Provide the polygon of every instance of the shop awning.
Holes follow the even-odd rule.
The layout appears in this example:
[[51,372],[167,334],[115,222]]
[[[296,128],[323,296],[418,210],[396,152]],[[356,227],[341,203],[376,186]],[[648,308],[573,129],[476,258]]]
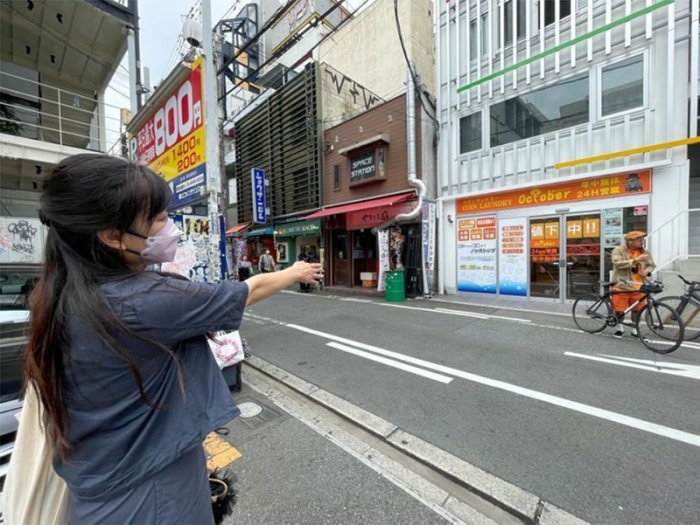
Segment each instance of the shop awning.
[[234,226],[226,231],[225,234],[227,237],[232,236],[239,233],[243,231],[250,226],[250,223],[244,223]]
[[249,232],[246,237],[250,237],[268,235],[272,236],[274,232],[273,228],[269,227],[267,228],[254,230]]
[[390,134],[380,134],[369,138],[363,141],[353,144],[350,146],[338,150],[338,154],[346,156],[352,152],[370,145],[377,144],[390,144],[391,141]]
[[306,220],[324,217],[339,214],[344,214],[350,212],[360,211],[374,208],[396,204],[407,200],[414,196],[414,192],[412,192],[402,194],[344,205],[340,205],[326,208],[319,211],[306,217]]

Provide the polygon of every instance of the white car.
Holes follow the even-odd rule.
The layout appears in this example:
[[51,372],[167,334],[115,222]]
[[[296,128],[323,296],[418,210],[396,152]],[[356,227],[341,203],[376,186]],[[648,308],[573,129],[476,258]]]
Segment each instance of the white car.
[[23,354],[26,341],[26,329],[29,321],[28,296],[38,278],[39,270],[37,266],[8,267],[0,266],[0,492],[2,492],[18,426],[16,415],[21,410],[22,404],[20,397],[23,369]]

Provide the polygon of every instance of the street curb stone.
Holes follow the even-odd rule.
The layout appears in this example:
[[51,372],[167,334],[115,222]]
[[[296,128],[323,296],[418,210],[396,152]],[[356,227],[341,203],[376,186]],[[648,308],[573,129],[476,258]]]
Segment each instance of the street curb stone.
[[335,412],[356,423],[372,433],[386,439],[391,434],[399,428],[385,420],[350,403],[326,391],[317,388],[311,393],[310,397]]
[[[588,523],[549,503],[543,501],[535,495],[487,472],[419,438],[400,429],[395,425],[336,396],[257,357],[254,356],[243,362],[248,366],[270,376],[303,395],[309,397],[330,410],[355,423],[369,432],[381,437],[392,446],[454,479],[464,486],[492,501],[501,508],[534,524],[543,525],[588,525]],[[455,515],[464,514],[457,500],[448,498],[445,507],[451,506]],[[463,505],[464,511],[468,511],[468,506]]]
[[388,441],[397,448],[417,458],[431,466],[466,484],[474,491],[497,503],[500,507],[510,509],[529,521],[534,523],[540,501],[538,497],[518,487],[498,478],[467,462],[423,440],[398,429],[393,435],[389,436]]

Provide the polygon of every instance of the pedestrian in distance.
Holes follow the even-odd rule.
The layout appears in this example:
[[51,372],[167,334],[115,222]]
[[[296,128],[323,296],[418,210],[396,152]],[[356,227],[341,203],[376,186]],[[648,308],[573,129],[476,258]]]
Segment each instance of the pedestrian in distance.
[[[612,281],[616,283],[612,290],[611,299],[614,311],[620,321],[624,318],[624,311],[638,300],[644,297],[643,293],[632,293],[640,288],[651,275],[656,266],[651,256],[645,249],[643,245],[647,233],[640,231],[633,231],[626,234],[624,243],[614,249],[611,256],[613,267]],[[632,321],[636,324],[640,313],[647,301],[643,301],[634,308],[632,315]],[[613,336],[620,339],[624,336],[624,327],[621,323]],[[632,333],[632,337],[639,337],[635,328]]]
[[[298,257],[298,261],[301,261],[306,263],[310,263],[313,256],[311,252],[311,246],[304,246],[302,251]],[[300,283],[299,293],[310,293],[312,290],[312,285],[305,283]]]
[[276,271],[276,262],[271,254],[269,249],[266,249],[259,261],[259,269],[261,273],[268,273]]
[[147,270],[148,266],[173,260],[181,233],[166,213],[173,197],[165,180],[145,167],[108,155],[81,154],[62,160],[42,183],[40,219],[47,228],[44,270],[32,296],[29,339],[24,366],[24,385],[34,387],[43,406],[43,423],[54,452],[54,467],[69,489],[69,523],[145,523],[196,524],[214,522],[203,441],[208,433],[225,425],[239,414],[206,340],[209,333],[239,329],[244,309],[298,282],[311,283],[320,276],[321,266],[299,262],[285,271],[252,277],[243,283],[231,281],[208,284]]
[[237,265],[236,269],[238,280],[242,282],[246,281],[251,275],[252,269],[252,263],[248,259],[247,255],[243,255],[241,260]]

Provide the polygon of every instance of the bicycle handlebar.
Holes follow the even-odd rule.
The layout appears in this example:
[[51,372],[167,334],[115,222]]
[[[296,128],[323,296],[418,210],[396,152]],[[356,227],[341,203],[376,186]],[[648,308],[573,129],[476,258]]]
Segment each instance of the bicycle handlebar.
[[696,287],[700,285],[700,282],[694,281],[689,281],[685,279],[682,275],[678,275],[678,276],[686,285]]

